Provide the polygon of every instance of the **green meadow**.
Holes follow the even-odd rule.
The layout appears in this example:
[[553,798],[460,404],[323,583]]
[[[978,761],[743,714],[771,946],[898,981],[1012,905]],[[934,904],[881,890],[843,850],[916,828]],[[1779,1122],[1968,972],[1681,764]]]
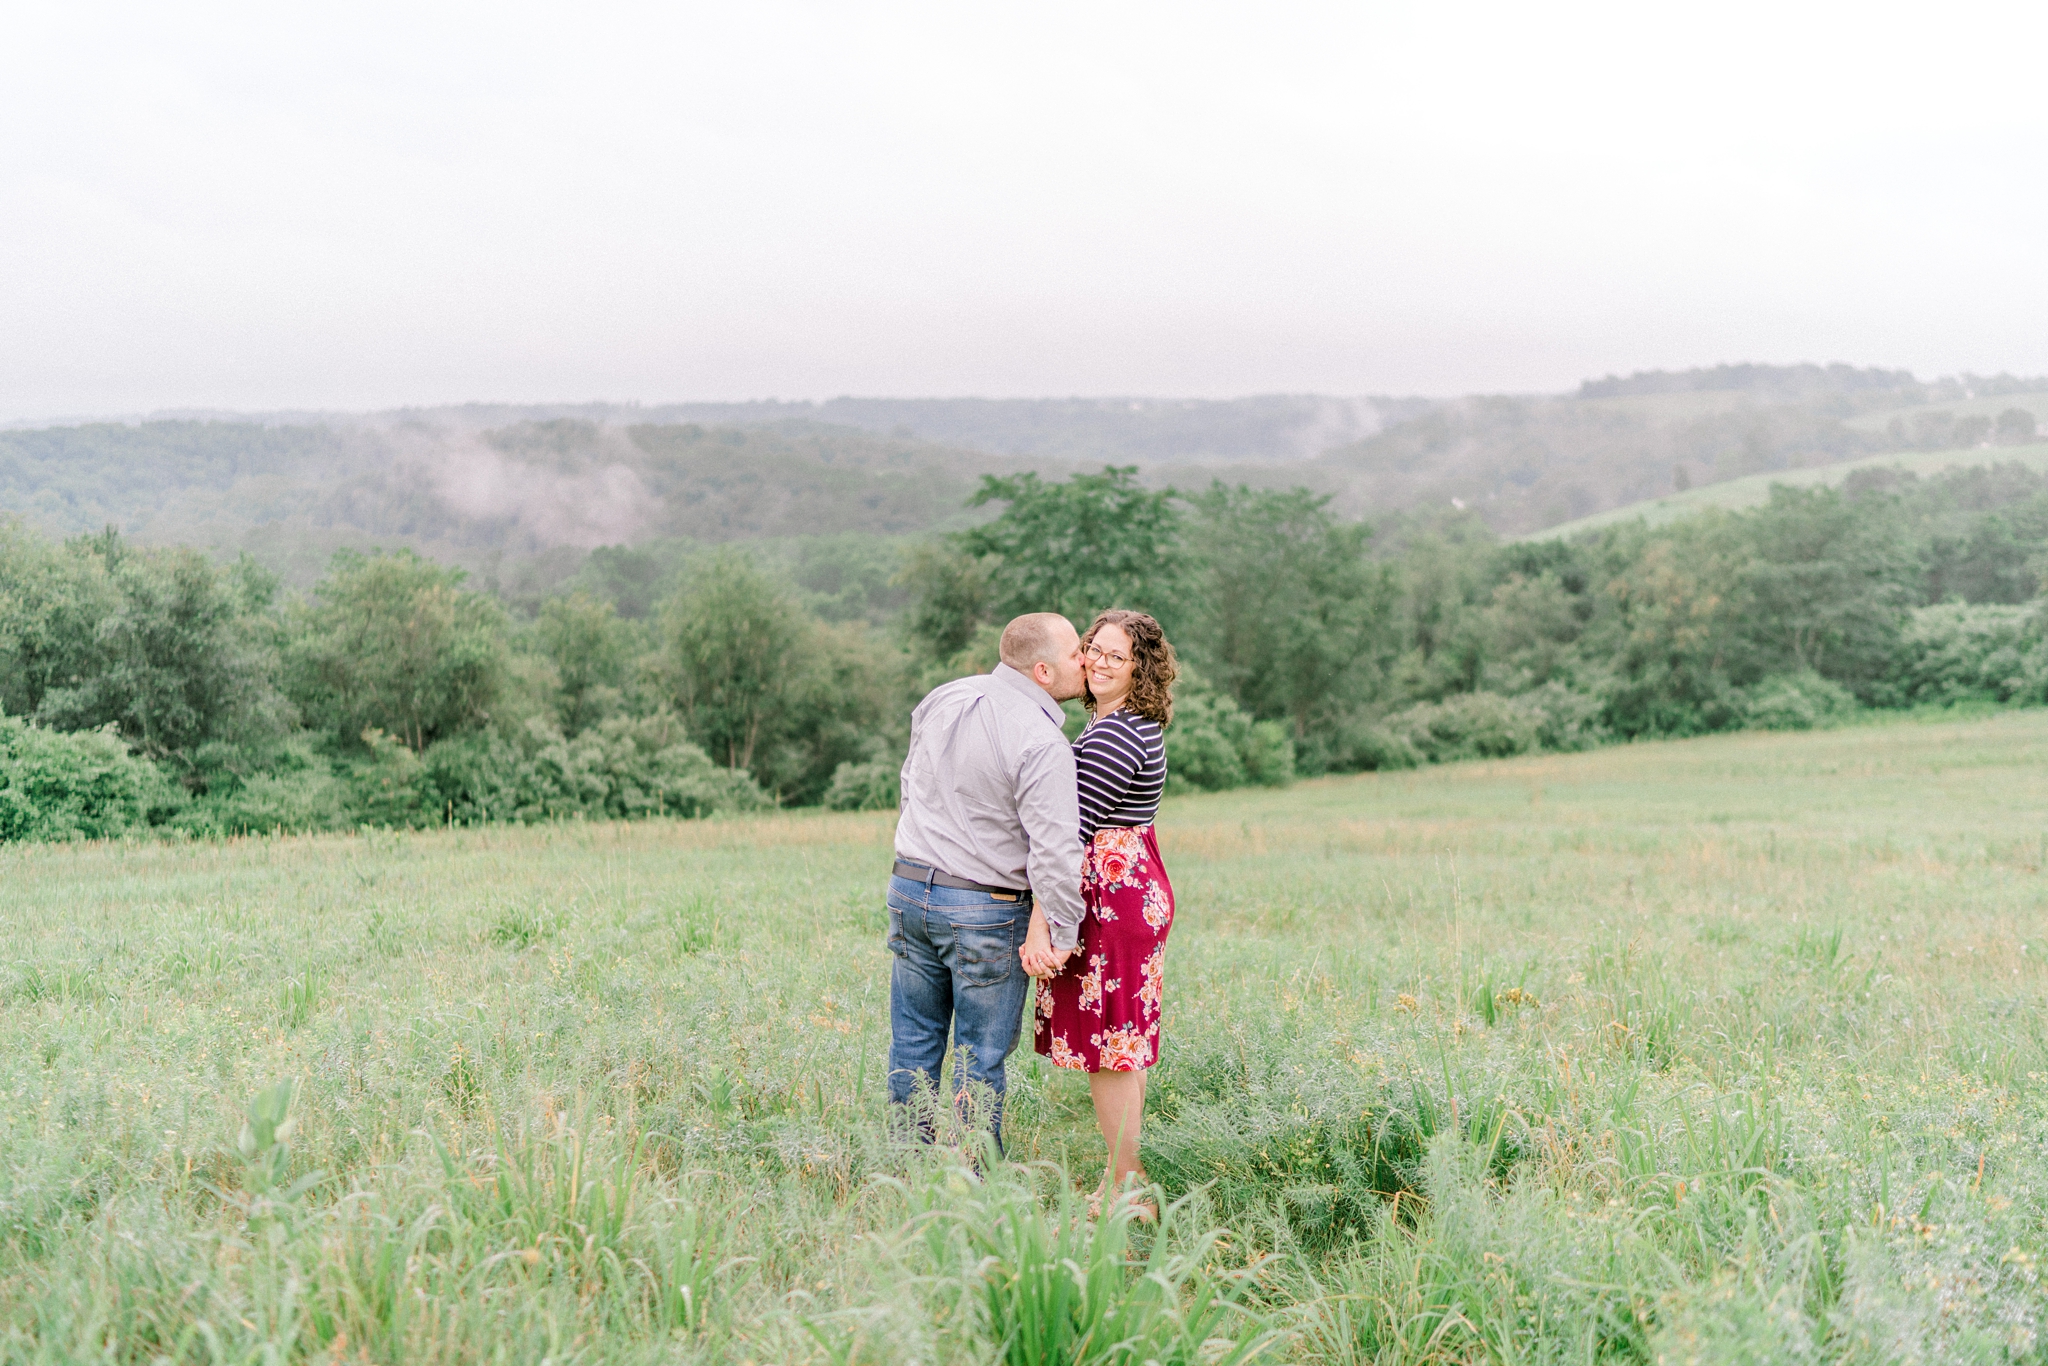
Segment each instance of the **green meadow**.
[[1987,446],[1927,452],[1889,452],[1823,465],[1773,471],[1729,479],[1596,513],[1523,536],[1528,541],[1560,539],[1640,519],[1654,528],[1709,509],[1739,511],[1767,505],[1774,486],[1797,488],[1837,487],[1859,471],[1899,470],[1921,478],[1935,478],[1949,471],[2014,464],[2038,471],[2048,467],[2048,443],[2017,446]]
[[1099,1153],[1083,1079],[1015,1059],[1004,1161],[960,1133],[935,1150],[896,1145],[885,1123],[887,815],[812,813],[519,829],[0,848],[0,1360],[12,1362],[1368,1362],[2003,1361],[2048,1357],[2048,1045],[2039,1010],[2048,941],[2048,711],[1626,746],[1172,800],[1160,823],[1180,910],[1170,947],[1165,1058],[1152,1076],[1145,1158],[1169,1205],[1159,1227],[1084,1215]]

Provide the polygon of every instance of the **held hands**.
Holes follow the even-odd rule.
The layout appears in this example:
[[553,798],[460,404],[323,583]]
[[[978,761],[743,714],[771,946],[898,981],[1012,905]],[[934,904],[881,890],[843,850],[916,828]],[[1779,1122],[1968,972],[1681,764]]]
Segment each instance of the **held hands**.
[[1052,947],[1048,923],[1041,909],[1034,906],[1024,943],[1019,951],[1024,970],[1030,977],[1042,979],[1053,976],[1060,972],[1072,950],[1057,950]]

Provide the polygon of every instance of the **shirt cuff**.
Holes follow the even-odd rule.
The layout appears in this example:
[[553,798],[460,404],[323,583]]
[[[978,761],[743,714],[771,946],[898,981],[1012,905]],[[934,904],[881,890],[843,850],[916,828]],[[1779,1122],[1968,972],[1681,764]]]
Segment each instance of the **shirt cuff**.
[[1071,926],[1052,921],[1048,918],[1049,931],[1053,948],[1059,951],[1069,951],[1078,947],[1079,925]]

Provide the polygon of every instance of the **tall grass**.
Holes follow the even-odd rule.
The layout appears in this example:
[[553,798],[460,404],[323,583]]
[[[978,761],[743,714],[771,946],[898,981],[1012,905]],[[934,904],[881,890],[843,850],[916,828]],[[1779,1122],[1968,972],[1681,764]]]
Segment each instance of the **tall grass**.
[[1003,1163],[957,1132],[928,1151],[893,1143],[881,1109],[888,965],[877,907],[890,823],[857,814],[208,844],[0,848],[0,1358],[9,1361],[656,1361],[977,1362],[2033,1360],[2043,1355],[2040,1259],[2048,1253],[2048,1037],[2038,1011],[2048,938],[2048,717],[2023,712],[1972,721],[1644,746],[1170,802],[1161,825],[1181,909],[1169,954],[1167,1046],[1152,1085],[1144,1152],[1166,1215],[1157,1227],[1084,1215],[1100,1152],[1084,1084],[1022,1055],[1013,1065]]

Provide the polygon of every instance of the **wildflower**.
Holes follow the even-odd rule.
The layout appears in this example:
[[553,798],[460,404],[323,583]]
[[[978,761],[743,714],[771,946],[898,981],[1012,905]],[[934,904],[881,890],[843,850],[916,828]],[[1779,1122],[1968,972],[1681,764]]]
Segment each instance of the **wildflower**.
[[1418,1003],[1413,995],[1406,993],[1402,993],[1397,996],[1395,1010],[1412,1014],[1418,1011]]

